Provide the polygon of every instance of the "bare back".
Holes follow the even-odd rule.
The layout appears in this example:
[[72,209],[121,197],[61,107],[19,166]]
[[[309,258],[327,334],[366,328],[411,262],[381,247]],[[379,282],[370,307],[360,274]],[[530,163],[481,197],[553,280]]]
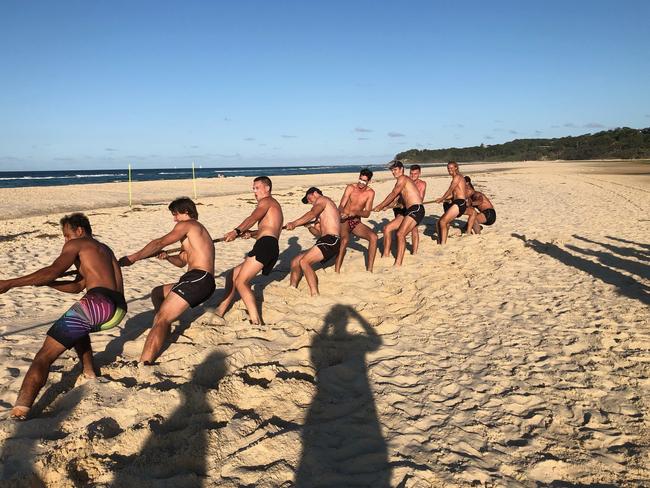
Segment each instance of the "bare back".
[[258,204],[259,207],[265,206],[266,210],[263,217],[259,221],[256,236],[257,239],[266,236],[272,236],[279,239],[284,220],[283,213],[280,204],[271,195],[261,200]]
[[494,208],[491,202],[483,193],[475,191],[470,198],[472,206],[473,206],[479,210],[482,211],[492,208]]
[[183,231],[185,235],[181,240],[182,247],[188,266],[188,270],[199,269],[214,275],[215,246],[208,231],[202,224],[195,220],[188,220],[177,223],[176,226],[183,226]]
[[121,271],[113,251],[106,245],[98,241],[91,237],[84,237],[69,241],[69,244],[77,246],[77,258],[74,260],[78,267],[80,274],[85,278],[85,285],[87,290],[98,287],[102,287],[117,291],[123,294],[123,280]]
[[314,205],[314,209],[318,209],[323,208],[318,213],[320,220],[321,235],[325,235],[329,234],[338,236],[340,232],[340,215],[337,205],[329,198],[321,195]]
[[452,189],[452,195],[454,199],[460,199],[465,200],[468,194],[467,189],[466,180],[465,182],[464,176],[459,173],[453,177],[451,185]]

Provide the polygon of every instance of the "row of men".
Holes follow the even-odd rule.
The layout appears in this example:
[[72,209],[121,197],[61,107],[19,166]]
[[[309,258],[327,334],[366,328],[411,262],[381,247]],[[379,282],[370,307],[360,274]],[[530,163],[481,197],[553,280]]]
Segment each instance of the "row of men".
[[[88,378],[96,378],[89,333],[113,328],[122,321],[127,311],[121,267],[155,256],[179,267],[189,267],[177,283],[162,284],[150,292],[155,314],[152,327],[145,341],[140,361],[144,365],[154,365],[175,320],[190,307],[196,307],[210,298],[215,290],[214,266],[215,258],[214,241],[205,227],[199,222],[196,206],[190,198],[178,198],[168,206],[175,223],[171,232],[150,242],[140,250],[117,260],[111,248],[94,238],[89,220],[81,212],[66,216],[60,221],[65,243],[61,253],[51,265],[25,276],[8,280],[0,280],[0,294],[20,286],[48,286],[63,292],[78,293],[84,290],[88,292],[53,324],[25,376],[11,414],[12,419],[25,419],[39,392],[46,382],[51,364],[65,351],[74,347],[82,365],[83,374]],[[336,257],[335,271],[339,272],[351,234],[369,241],[367,269],[372,272],[377,246],[378,235],[360,220],[393,205],[394,219],[384,226],[384,257],[391,254],[391,234],[396,231],[397,249],[395,265],[401,266],[406,248],[406,236],[411,233],[413,240],[413,253],[417,252],[418,242],[417,226],[425,215],[423,202],[427,184],[420,179],[420,167],[412,166],[409,177],[404,176],[404,165],[394,160],[389,167],[397,181],[393,189],[380,204],[373,206],[375,191],[368,187],[373,175],[367,168],[361,171],[357,183],[348,185],[338,206],[315,187],[309,188],[302,200],[312,208],[299,218],[283,226],[284,218],[280,204],[272,195],[272,181],[264,175],[254,179],[253,190],[257,203],[255,210],[234,229],[224,235],[223,240],[231,241],[239,237],[255,237],[255,244],[243,262],[228,272],[224,294],[214,313],[223,318],[238,292],[247,309],[251,323],[260,324],[261,320],[250,282],[259,273],[269,275],[279,256],[278,238],[283,228],[290,230],[305,224],[318,239],[313,247],[295,256],[291,264],[290,285],[296,288],[304,275],[312,295],[318,294],[318,281],[313,265]],[[437,223],[439,244],[445,242],[449,225],[454,218],[465,213],[469,214],[468,230],[481,223],[490,224],[492,205],[486,197],[473,189],[459,172],[456,162],[450,162],[447,167],[453,183],[437,203],[451,199]],[[180,253],[172,255],[163,249],[176,242],[181,242]],[[61,279],[73,264],[77,271],[74,279]],[[467,199],[475,203],[480,213],[467,204]]]

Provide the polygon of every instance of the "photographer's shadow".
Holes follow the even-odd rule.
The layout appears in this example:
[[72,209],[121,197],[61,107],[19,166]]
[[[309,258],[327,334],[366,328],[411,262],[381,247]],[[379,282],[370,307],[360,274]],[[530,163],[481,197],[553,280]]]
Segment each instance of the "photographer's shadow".
[[[371,486],[379,488],[390,486],[391,468],[388,462],[387,446],[382,434],[366,366],[366,354],[379,348],[382,341],[367,321],[351,307],[339,304],[332,307],[326,317],[322,329],[312,342],[311,357],[316,373],[316,393],[308,412],[302,434],[303,450],[296,476],[296,486],[302,488],[317,486]],[[353,333],[347,332],[351,321],[358,322],[364,333]]]

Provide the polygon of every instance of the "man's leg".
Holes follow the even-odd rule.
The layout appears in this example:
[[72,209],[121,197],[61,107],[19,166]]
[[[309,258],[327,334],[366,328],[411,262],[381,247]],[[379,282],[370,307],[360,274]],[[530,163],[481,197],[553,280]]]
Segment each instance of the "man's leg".
[[170,292],[164,300],[154,318],[153,326],[148,335],[141,355],[140,361],[146,364],[150,364],[154,362],[157,357],[162,346],[169,333],[172,322],[176,320],[183,312],[189,308],[189,304],[182,298],[174,292]]
[[244,264],[242,263],[227,273],[224,294],[222,300],[215,311],[215,314],[220,317],[224,316],[228,308],[234,299],[236,290],[235,283],[238,277],[241,267]]
[[419,233],[417,225],[412,229],[411,233],[412,243],[412,253],[413,255],[417,254],[417,253],[419,246]]
[[341,240],[339,252],[336,259],[335,268],[335,272],[339,273],[343,261],[347,250],[347,246],[349,242],[350,236],[349,226],[347,222],[342,222],[340,226],[340,238]]
[[383,250],[382,257],[389,257],[391,252],[392,242],[392,232],[396,231],[399,228],[404,217],[402,215],[398,215],[397,217],[384,226],[383,231]]
[[306,253],[304,252],[299,254],[292,259],[290,269],[291,267],[290,278],[290,286],[297,288],[300,280],[302,277],[302,270],[300,264],[301,260]]
[[474,222],[475,223],[476,222],[477,212],[473,207],[472,210],[470,214],[469,215],[465,232],[468,234],[472,233],[473,230],[475,234]]
[[94,367],[91,342],[88,334],[75,342],[74,347],[77,354],[82,365],[83,374],[87,379],[96,378],[96,372]]
[[459,208],[457,204],[453,204],[445,213],[439,220],[439,230],[440,234],[439,239],[439,244],[445,244],[447,239],[448,231],[449,227],[451,223],[459,214]]
[[154,311],[157,312],[165,298],[172,288],[173,284],[164,284],[154,288],[151,293],[151,297],[152,303],[154,307]]
[[247,257],[243,263],[238,266],[239,270],[238,276],[235,280],[235,287],[245,305],[249,315],[251,323],[256,325],[260,325],[261,321],[257,306],[256,300],[250,286],[250,280],[256,276],[263,268],[263,264],[258,261],[255,257]]
[[415,220],[411,216],[407,216],[403,218],[403,219],[399,228],[396,233],[397,245],[397,253],[396,258],[394,264],[396,266],[401,266],[402,264],[406,248],[406,237],[413,229],[417,225]]
[[475,234],[480,234],[481,232],[481,225],[486,223],[487,219],[485,215],[481,212],[479,212],[476,216],[476,218],[473,225],[473,230]]
[[49,374],[49,369],[51,365],[67,348],[49,336],[47,336],[41,348],[34,358],[24,378],[14,407],[11,412],[11,417],[22,417],[26,415],[33,403],[39,392],[46,382]]
[[312,267],[313,264],[323,260],[324,257],[320,249],[316,246],[314,246],[305,253],[299,264],[307,282],[310,290],[311,296],[319,295],[318,284],[318,280],[315,272]]
[[367,271],[372,272],[376,255],[377,249],[378,238],[377,234],[364,224],[360,223],[354,228],[353,233],[359,237],[364,239],[368,241],[368,254]]

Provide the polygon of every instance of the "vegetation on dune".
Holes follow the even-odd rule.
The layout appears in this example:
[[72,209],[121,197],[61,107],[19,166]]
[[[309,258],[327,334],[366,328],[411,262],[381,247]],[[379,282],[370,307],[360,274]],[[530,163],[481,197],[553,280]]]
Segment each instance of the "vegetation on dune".
[[511,161],[534,160],[579,160],[602,159],[633,159],[650,158],[650,128],[635,129],[625,127],[585,135],[548,139],[517,139],[503,144],[485,145],[464,148],[428,149],[413,149],[397,154],[394,158],[414,163],[441,163],[451,160],[460,161]]

